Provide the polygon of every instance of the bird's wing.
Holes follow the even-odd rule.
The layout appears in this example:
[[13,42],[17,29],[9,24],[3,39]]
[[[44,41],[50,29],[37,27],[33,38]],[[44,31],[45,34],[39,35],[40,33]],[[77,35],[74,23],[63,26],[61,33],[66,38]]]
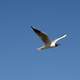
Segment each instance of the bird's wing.
[[55,43],[60,40],[66,37],[68,35],[66,34],[58,38],[53,41]]
[[46,34],[42,32],[39,30],[38,30],[35,28],[31,26],[32,30],[38,35],[45,44],[46,45],[50,43],[51,43],[51,42]]

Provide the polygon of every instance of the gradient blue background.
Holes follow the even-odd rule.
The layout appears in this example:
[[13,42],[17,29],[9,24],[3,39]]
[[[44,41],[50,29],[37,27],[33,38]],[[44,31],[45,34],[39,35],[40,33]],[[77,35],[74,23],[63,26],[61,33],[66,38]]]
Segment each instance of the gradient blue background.
[[[0,80],[80,80],[80,0],[0,0]],[[69,34],[68,35],[64,40],[58,42],[62,45],[57,48],[53,49],[49,49],[41,52],[37,51],[36,48],[41,46],[42,42],[40,40],[31,29],[30,26],[33,25],[37,28],[45,32],[49,35],[51,39],[53,39],[62,35],[65,33]]]

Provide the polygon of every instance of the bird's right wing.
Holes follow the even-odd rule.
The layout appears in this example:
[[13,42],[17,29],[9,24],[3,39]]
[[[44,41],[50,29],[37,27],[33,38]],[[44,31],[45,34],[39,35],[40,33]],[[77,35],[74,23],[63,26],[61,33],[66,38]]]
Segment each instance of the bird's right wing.
[[46,45],[50,43],[51,43],[51,42],[46,34],[35,28],[31,26],[32,30],[38,35],[45,44]]
[[60,40],[66,37],[68,35],[66,34],[58,38],[53,41],[55,43]]

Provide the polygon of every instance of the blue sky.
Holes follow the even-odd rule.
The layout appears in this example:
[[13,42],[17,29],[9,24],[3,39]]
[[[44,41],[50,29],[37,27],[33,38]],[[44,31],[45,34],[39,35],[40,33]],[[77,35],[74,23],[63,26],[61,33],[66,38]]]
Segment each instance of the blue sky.
[[[80,80],[80,35],[79,37],[80,29],[80,1],[78,0],[0,0],[0,80]],[[32,25],[33,25],[37,28],[45,32],[49,35],[51,39],[58,37],[63,34],[66,33],[68,34],[68,37],[61,41],[60,40],[61,46],[57,47],[59,48],[44,50],[46,51],[39,52],[35,49],[38,47],[40,47],[42,42],[40,40],[32,31],[30,27]]]

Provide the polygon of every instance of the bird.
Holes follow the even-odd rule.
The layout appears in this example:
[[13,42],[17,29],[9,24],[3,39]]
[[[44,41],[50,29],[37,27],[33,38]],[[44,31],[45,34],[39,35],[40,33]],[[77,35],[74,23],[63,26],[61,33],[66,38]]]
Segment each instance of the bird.
[[65,34],[62,36],[58,38],[51,41],[47,34],[43,32],[38,29],[34,28],[36,27],[31,26],[32,29],[43,42],[45,44],[40,47],[36,49],[40,51],[42,50],[50,48],[55,48],[59,46],[60,44],[57,43],[58,41],[66,37],[68,35],[66,34]]

